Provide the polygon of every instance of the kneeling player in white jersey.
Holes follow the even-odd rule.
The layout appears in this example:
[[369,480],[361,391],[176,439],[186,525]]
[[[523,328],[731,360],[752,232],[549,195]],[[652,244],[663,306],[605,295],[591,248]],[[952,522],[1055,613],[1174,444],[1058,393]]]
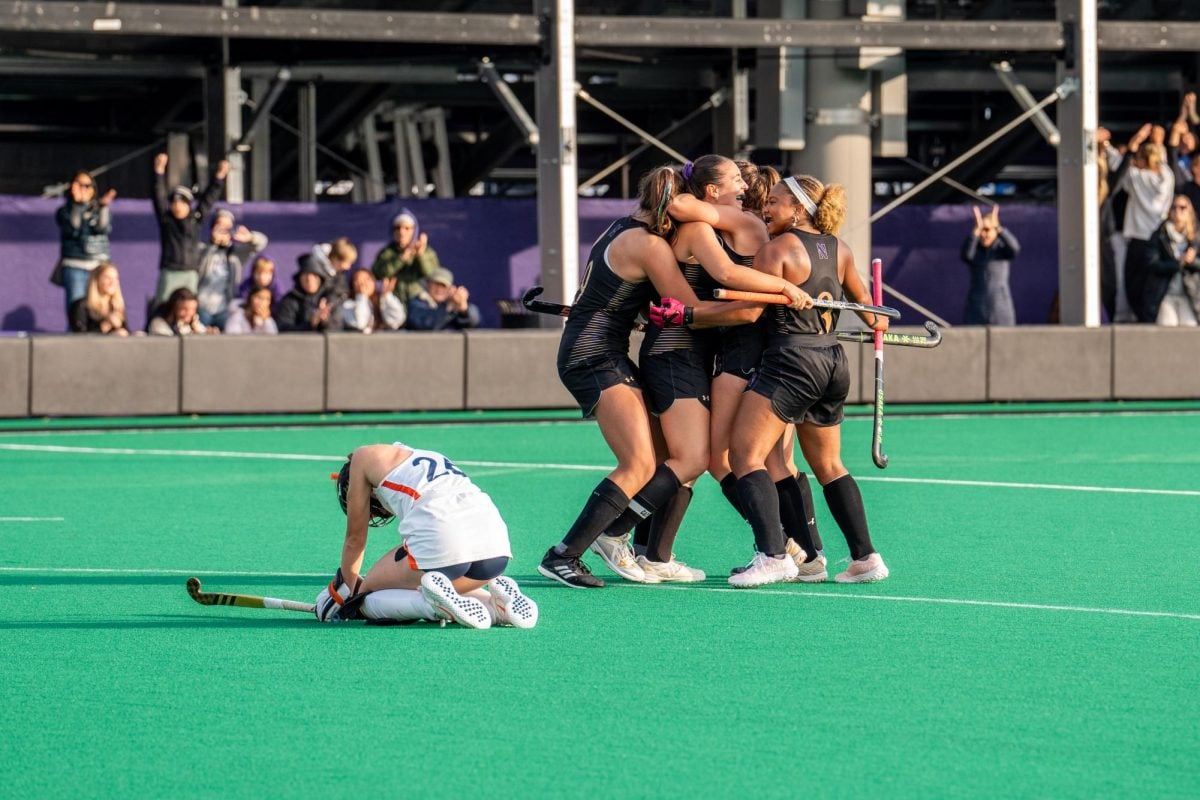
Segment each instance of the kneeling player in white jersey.
[[[472,628],[490,628],[493,624],[529,628],[537,624],[538,606],[519,589],[515,581],[502,575],[512,555],[506,525],[490,498],[444,455],[397,443],[359,446],[349,457],[336,477],[338,498],[347,518],[341,565],[330,585],[317,596],[315,612],[319,620],[332,622],[348,619],[453,621]],[[403,543],[380,558],[364,576],[360,576],[369,527],[377,527],[396,517]]]

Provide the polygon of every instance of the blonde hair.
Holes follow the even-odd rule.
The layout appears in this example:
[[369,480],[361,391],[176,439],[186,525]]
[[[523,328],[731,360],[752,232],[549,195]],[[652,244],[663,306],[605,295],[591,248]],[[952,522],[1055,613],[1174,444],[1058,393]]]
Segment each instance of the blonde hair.
[[[822,233],[829,235],[837,235],[844,223],[847,212],[844,187],[840,184],[825,185],[815,177],[808,175],[798,175],[793,178],[817,206],[816,211],[811,217],[812,224]],[[804,208],[792,194],[794,204]]]
[[[106,318],[111,314],[116,313],[125,319],[125,303],[120,286],[119,273],[117,267],[109,262],[103,262],[90,272],[87,286],[85,303],[90,319],[100,321]],[[112,271],[115,284],[112,295],[102,295],[98,287],[99,278],[106,271]]]
[[666,210],[671,200],[686,189],[682,176],[675,168],[669,165],[663,165],[650,170],[640,179],[638,187],[639,210],[651,218],[650,232],[669,240],[673,238],[676,231],[675,223]]
[[1166,154],[1164,146],[1157,143],[1152,142],[1144,144],[1138,152],[1143,156],[1147,170],[1156,171],[1162,166],[1166,159]]
[[358,252],[354,244],[346,237],[339,237],[332,242],[329,254],[329,258],[347,264],[352,264],[357,260]]

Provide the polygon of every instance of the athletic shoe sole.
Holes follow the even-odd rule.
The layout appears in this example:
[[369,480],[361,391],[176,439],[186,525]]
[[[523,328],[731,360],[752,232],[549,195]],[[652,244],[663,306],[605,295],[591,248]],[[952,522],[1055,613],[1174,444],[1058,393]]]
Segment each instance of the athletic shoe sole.
[[572,583],[566,578],[540,564],[537,568],[540,574],[570,588],[581,589],[603,588],[603,582],[601,581],[598,586],[590,586]]
[[489,582],[489,590],[499,613],[503,615],[505,624],[524,629],[532,628],[537,624],[539,611],[535,602],[521,592],[515,581],[504,576],[500,576]]
[[420,589],[422,596],[436,609],[447,615],[458,624],[475,629],[487,629],[491,627],[492,618],[485,605],[477,599],[460,595],[454,588],[451,581],[440,572],[428,572],[422,577]]

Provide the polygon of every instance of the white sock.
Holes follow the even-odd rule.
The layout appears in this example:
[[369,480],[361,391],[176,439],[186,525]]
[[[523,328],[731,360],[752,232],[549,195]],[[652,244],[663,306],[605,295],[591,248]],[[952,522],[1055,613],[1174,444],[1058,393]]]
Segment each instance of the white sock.
[[428,620],[435,621],[439,618],[433,607],[422,595],[420,591],[400,589],[374,590],[364,599],[361,609],[363,616],[369,619],[389,619],[402,621],[411,620]]

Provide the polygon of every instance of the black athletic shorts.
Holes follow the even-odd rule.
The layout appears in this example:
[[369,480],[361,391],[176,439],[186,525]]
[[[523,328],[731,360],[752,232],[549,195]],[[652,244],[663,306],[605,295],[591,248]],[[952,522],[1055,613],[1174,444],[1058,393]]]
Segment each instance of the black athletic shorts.
[[701,350],[676,350],[650,355],[642,354],[640,367],[647,406],[652,413],[659,415],[668,410],[676,399],[699,399],[707,409],[710,405],[712,358],[710,351],[706,348]]
[[724,327],[720,329],[719,348],[716,358],[714,376],[726,373],[749,380],[757,369],[764,349],[764,332],[758,323],[754,324]]
[[641,388],[637,367],[628,356],[608,355],[600,355],[567,367],[559,366],[560,380],[579,405],[584,419],[593,419],[602,391],[614,385],[625,384],[634,388]]
[[792,344],[768,346],[764,351],[762,362],[747,388],[769,399],[775,414],[786,422],[798,423],[808,422],[820,427],[834,426],[842,422],[844,403],[849,392],[850,374],[847,360],[841,344],[813,347]]
[[[425,571],[434,571],[442,573],[452,581],[464,576],[470,579],[488,581],[503,574],[510,560],[508,556],[499,556],[472,562],[467,562],[439,567]],[[396,550],[394,560],[398,563],[408,558],[407,548],[403,545]],[[410,566],[416,569],[414,560],[409,559]]]

